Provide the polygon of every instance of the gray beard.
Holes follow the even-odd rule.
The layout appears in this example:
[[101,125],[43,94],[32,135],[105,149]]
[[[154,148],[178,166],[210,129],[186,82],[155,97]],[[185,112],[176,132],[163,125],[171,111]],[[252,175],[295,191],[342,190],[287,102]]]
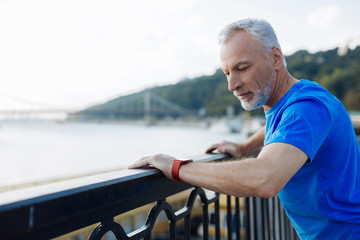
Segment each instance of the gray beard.
[[271,76],[268,80],[266,85],[264,89],[262,90],[260,90],[260,89],[253,92],[254,94],[254,96],[252,100],[250,101],[244,100],[240,100],[241,104],[242,107],[247,111],[253,110],[261,107],[266,104],[270,96],[271,91],[273,83],[275,82],[275,77],[273,76]]

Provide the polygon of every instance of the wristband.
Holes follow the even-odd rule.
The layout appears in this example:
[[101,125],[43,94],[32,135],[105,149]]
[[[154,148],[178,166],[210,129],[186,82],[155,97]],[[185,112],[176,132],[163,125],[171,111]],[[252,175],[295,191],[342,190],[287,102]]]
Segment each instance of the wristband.
[[174,159],[171,172],[172,174],[173,180],[175,181],[182,182],[179,176],[179,174],[180,166],[191,162],[194,160],[182,160]]

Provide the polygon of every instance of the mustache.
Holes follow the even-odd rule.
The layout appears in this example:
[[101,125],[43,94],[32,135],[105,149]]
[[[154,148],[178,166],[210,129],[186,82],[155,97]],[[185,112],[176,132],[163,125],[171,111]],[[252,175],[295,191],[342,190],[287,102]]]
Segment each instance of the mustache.
[[236,90],[232,92],[234,93],[233,94],[237,96],[247,93],[252,92],[249,90]]

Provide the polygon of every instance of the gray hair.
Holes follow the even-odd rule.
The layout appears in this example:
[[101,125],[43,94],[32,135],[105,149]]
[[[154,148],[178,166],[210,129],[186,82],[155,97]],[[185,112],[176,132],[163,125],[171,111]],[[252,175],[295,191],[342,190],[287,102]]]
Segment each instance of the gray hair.
[[[220,32],[219,37],[219,44],[222,45],[228,42],[233,36],[236,32],[240,31],[244,31],[252,35],[253,39],[265,49],[269,55],[273,47],[278,47],[281,51],[281,48],[277,38],[274,30],[268,22],[264,20],[254,19],[249,18],[237,21],[228,25]],[[286,67],[285,55],[283,61]]]

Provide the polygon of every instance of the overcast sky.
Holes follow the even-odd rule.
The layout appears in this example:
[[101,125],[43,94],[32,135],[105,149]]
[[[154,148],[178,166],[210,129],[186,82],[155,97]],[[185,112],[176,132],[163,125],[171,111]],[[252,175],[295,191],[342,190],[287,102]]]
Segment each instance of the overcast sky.
[[331,49],[343,45],[350,39],[360,37],[360,0],[303,0],[299,1],[279,0],[244,1],[226,0],[93,0],[0,0],[0,96],[11,96],[60,107],[78,109],[106,101],[112,98],[154,86],[174,83],[184,78],[213,73],[220,65],[217,40],[218,32],[226,25],[234,21],[248,17],[263,18],[273,25],[285,55],[289,55],[300,49],[306,49],[312,52]]

